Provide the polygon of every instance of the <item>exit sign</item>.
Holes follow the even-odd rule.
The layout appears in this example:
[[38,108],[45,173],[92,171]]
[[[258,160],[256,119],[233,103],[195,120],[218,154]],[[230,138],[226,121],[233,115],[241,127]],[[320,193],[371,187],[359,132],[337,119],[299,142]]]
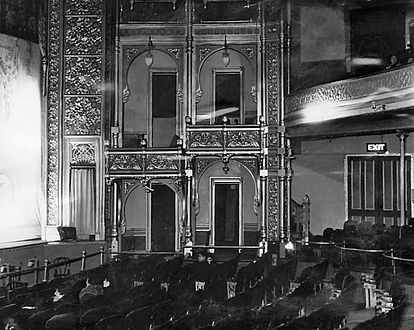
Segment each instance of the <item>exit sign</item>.
[[367,152],[383,153],[387,151],[387,147],[386,143],[368,143],[366,144],[367,150]]

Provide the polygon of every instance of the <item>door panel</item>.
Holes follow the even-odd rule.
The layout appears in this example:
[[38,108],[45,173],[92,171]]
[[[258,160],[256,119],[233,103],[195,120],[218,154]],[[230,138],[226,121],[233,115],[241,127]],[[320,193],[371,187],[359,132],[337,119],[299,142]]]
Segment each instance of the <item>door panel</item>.
[[175,202],[175,194],[168,186],[160,184],[155,184],[151,186],[154,190],[151,194],[151,251],[171,252],[175,250],[175,219],[176,215]]
[[[399,176],[400,166],[400,160],[399,156],[350,156],[348,159],[348,213],[349,219],[360,221],[368,221],[372,223],[385,224],[388,226],[398,224],[400,216]],[[410,157],[406,157],[406,200],[409,201],[409,192],[411,191],[410,168]],[[408,201],[406,204],[406,218],[411,217],[411,210],[408,206]]]
[[215,204],[214,215],[215,241],[215,245],[239,245],[239,230],[240,220],[239,207],[240,185],[237,183],[215,183]]

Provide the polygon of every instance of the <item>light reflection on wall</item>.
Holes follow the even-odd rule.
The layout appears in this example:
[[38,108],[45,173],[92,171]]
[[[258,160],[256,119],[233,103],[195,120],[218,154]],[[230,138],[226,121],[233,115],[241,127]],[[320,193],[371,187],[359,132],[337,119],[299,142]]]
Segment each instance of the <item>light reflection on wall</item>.
[[37,238],[41,236],[41,227],[44,217],[44,197],[42,192],[41,175],[41,112],[40,79],[40,58],[38,45],[16,38],[0,34],[0,243]]

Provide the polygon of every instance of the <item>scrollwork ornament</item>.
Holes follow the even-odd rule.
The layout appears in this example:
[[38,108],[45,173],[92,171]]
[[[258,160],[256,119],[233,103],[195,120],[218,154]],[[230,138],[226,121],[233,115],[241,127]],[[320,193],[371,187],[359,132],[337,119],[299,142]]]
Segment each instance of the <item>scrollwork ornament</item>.
[[246,53],[249,59],[253,59],[254,55],[255,51],[254,53],[254,48],[250,47],[245,47],[240,50],[244,51]]
[[184,101],[184,92],[182,86],[181,88],[181,84],[178,84],[177,93],[176,91],[177,95],[177,98],[180,103],[183,103]]
[[257,103],[257,89],[255,85],[252,85],[251,89],[250,90],[250,94],[252,97],[253,102]]
[[138,48],[128,48],[126,52],[126,58],[127,62],[129,62],[133,59],[140,53],[140,49]]
[[134,186],[135,187],[137,184],[137,180],[133,179],[134,180],[123,180],[122,184],[123,188],[124,196],[127,196]]
[[218,132],[191,132],[190,135],[190,148],[203,147],[220,147],[223,145],[220,141],[221,134]]
[[199,51],[199,61],[201,62],[208,56],[211,51],[211,49],[209,48],[200,48]]
[[270,177],[268,183],[268,202],[269,200],[268,207],[268,233],[270,241],[274,241],[278,240],[278,206],[279,208],[278,201],[279,196],[278,193],[278,184],[279,180],[275,177]]
[[74,165],[95,165],[95,152],[94,145],[92,144],[77,144],[73,146],[72,151],[72,155],[71,164]]
[[180,60],[180,49],[176,48],[168,48],[167,50],[177,61]]
[[122,101],[123,103],[127,103],[131,94],[128,84],[127,83],[124,89],[123,88],[122,97]]
[[199,103],[203,94],[203,92],[200,85],[199,85],[196,90],[196,91],[195,95],[196,93],[195,102],[198,103]]
[[260,139],[259,132],[255,131],[231,131],[227,132],[228,136],[228,141],[227,147],[231,148],[232,147],[240,148],[245,147],[243,148],[250,147],[259,147],[260,145]]

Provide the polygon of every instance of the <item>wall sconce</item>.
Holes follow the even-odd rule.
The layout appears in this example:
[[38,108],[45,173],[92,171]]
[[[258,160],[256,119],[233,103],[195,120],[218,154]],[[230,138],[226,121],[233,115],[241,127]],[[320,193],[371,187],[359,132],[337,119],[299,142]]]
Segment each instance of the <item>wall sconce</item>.
[[230,57],[228,52],[227,39],[225,34],[224,49],[224,53],[223,51],[222,56],[223,64],[227,67],[230,61]]
[[147,67],[151,67],[151,66],[153,63],[153,56],[151,52],[151,51],[153,48],[153,44],[151,38],[151,36],[149,36],[148,41],[148,48],[147,53],[145,58],[145,62],[147,66]]

